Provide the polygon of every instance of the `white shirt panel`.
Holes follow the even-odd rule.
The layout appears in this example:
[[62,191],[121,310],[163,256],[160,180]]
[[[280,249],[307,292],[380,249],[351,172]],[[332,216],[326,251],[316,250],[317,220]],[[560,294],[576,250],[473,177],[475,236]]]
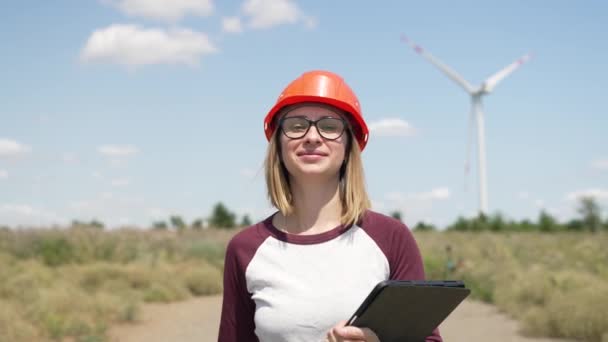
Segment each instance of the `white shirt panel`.
[[376,284],[389,278],[389,264],[384,253],[364,230],[357,226],[354,226],[345,233],[331,240],[316,244],[297,244],[281,241],[271,236],[267,238],[257,250],[246,271],[247,290],[251,293],[256,306],[255,317],[256,334],[262,342],[324,341],[327,331],[337,323],[350,317]]

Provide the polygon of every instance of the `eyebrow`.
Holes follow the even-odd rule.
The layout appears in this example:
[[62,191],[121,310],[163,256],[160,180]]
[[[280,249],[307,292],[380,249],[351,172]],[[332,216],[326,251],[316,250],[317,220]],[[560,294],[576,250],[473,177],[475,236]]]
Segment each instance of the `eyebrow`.
[[[303,117],[310,118],[310,113],[302,112],[304,113],[298,113],[288,112],[281,118],[296,117]],[[334,112],[330,112],[328,113],[324,113],[319,115],[318,117],[321,118],[325,117],[340,118],[346,120],[346,117],[338,113]]]

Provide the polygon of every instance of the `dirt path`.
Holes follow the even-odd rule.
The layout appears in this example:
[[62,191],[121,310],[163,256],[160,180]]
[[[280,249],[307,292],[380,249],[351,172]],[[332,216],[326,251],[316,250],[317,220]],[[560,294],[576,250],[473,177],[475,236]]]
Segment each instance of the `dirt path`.
[[[217,342],[217,332],[221,303],[221,296],[199,298],[179,303],[165,304],[153,304],[144,306],[142,311],[141,322],[134,325],[117,326],[110,329],[110,342],[134,342],[138,341],[157,342],[177,341],[184,342]],[[473,301],[464,301],[446,320],[440,327],[441,332],[446,342],[471,342],[482,341],[505,342],[564,342],[567,340],[524,338],[517,334],[518,324],[499,313],[493,306]]]

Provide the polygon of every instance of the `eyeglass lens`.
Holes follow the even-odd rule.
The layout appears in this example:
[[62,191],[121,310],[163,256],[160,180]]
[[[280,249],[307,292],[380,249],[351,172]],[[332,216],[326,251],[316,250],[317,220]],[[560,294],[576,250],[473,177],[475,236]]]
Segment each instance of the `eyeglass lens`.
[[338,139],[343,133],[345,126],[343,120],[337,118],[327,117],[322,118],[316,121],[310,120],[304,117],[289,117],[282,120],[282,130],[287,137],[293,139],[298,139],[305,136],[312,125],[315,125],[319,134],[324,138],[330,140]]

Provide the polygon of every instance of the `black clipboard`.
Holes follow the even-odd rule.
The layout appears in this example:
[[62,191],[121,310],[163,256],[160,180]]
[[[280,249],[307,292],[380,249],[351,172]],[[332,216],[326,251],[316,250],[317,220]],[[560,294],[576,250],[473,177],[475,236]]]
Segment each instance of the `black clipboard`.
[[416,281],[390,280],[379,282],[348,321],[346,325],[369,328],[375,332],[381,341],[386,342],[398,341],[403,342],[423,342],[471,292],[466,288],[464,282],[447,280],[439,281]]

